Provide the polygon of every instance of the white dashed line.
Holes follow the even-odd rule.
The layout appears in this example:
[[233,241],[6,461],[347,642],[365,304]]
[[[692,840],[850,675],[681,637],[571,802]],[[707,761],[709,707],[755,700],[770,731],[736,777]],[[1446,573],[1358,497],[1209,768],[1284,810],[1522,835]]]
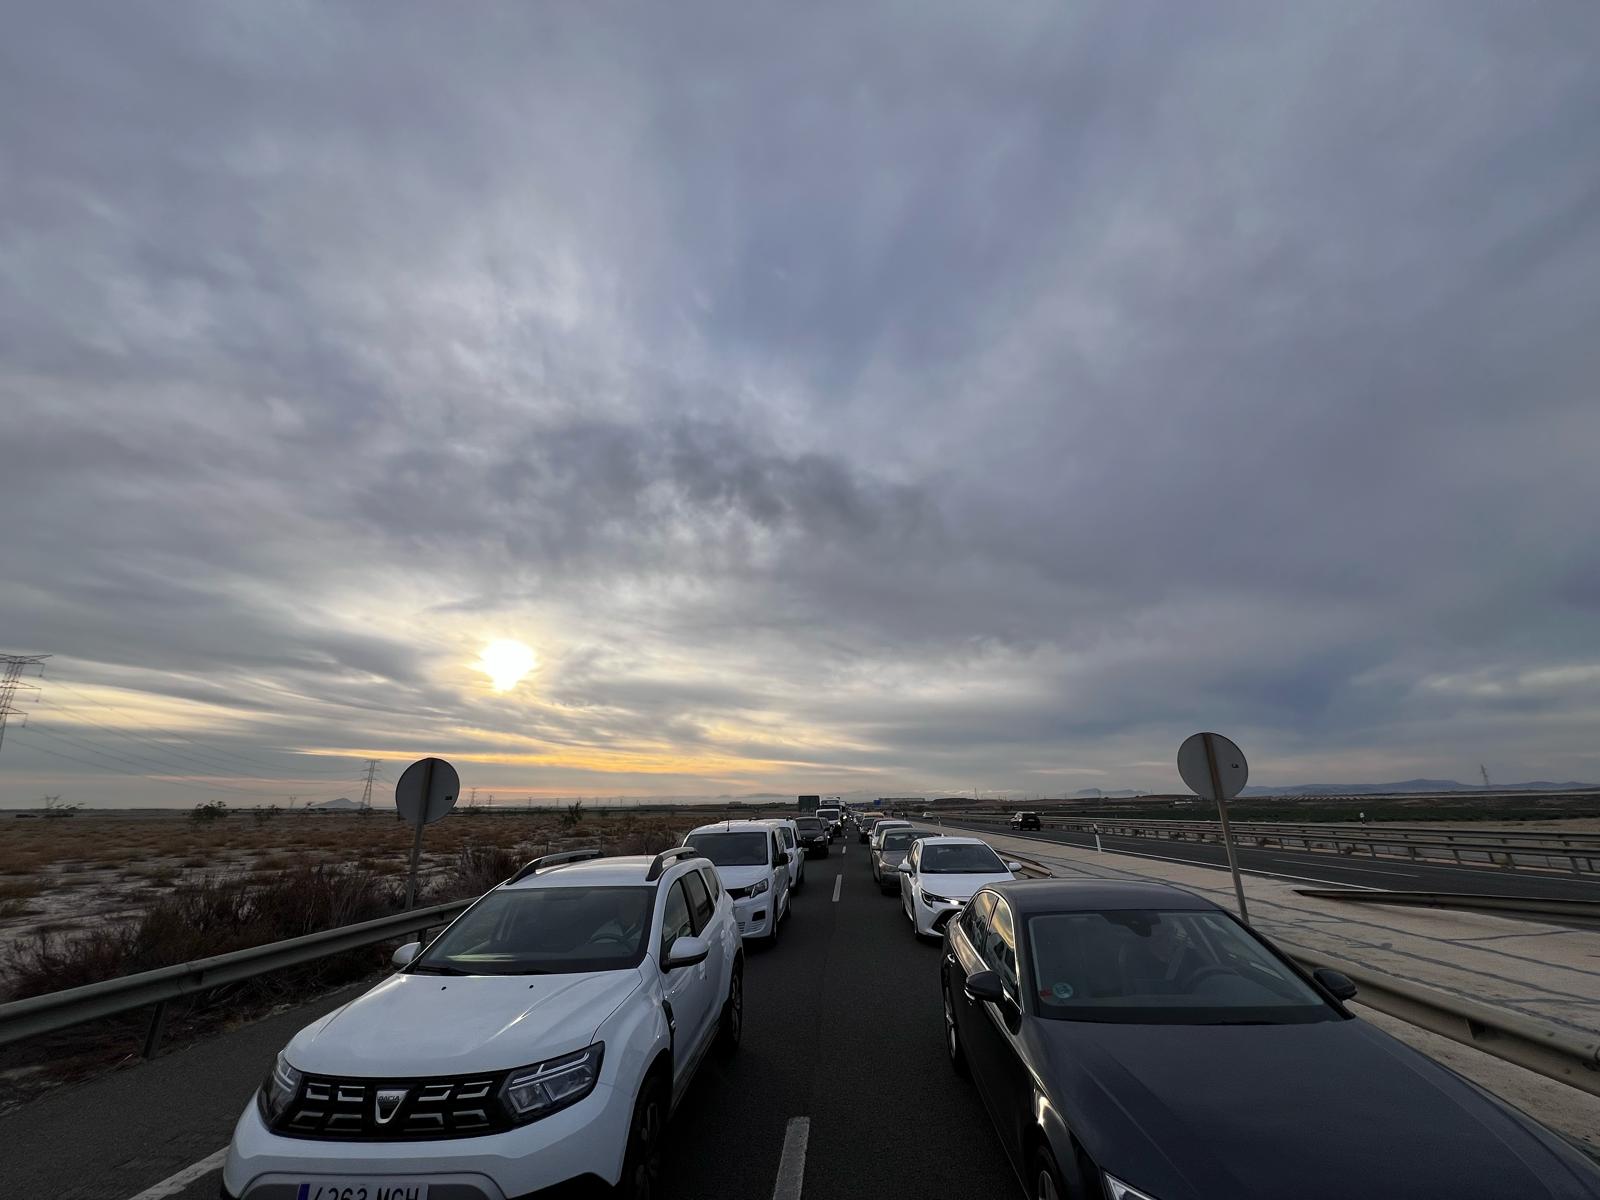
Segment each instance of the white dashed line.
[[832,901],[837,903],[840,898],[843,877],[842,874],[836,876],[835,886],[833,892]]
[[226,1156],[227,1146],[130,1198],[130,1200],[164,1200],[182,1191],[197,1180],[221,1167]]
[[799,1200],[802,1190],[805,1159],[809,1132],[809,1117],[795,1117],[788,1121],[772,1200]]

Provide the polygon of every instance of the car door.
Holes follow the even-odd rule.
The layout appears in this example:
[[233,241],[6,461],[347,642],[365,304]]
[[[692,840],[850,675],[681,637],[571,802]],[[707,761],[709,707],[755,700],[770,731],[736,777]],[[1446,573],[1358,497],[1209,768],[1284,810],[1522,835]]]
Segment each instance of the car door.
[[1020,1038],[1024,1013],[1019,943],[1014,914],[1004,897],[996,895],[987,923],[984,958],[986,965],[998,974],[1007,997],[1003,1002],[985,1002],[981,1005],[990,1028],[986,1066],[991,1112],[1015,1157],[1020,1156],[1027,1113],[1031,1105],[1032,1077],[1023,1059]]
[[690,869],[681,879],[689,903],[690,915],[695,935],[706,941],[709,953],[707,959],[692,969],[696,971],[703,986],[698,997],[695,1045],[702,1049],[706,1040],[714,1033],[724,991],[722,983],[726,976],[726,951],[723,940],[715,926],[716,907],[700,871]]
[[697,1062],[702,1042],[707,988],[701,972],[702,964],[667,969],[665,965],[672,947],[679,938],[694,935],[693,913],[682,877],[668,886],[663,902],[661,930],[658,945],[658,966],[663,972],[662,989],[670,1015],[673,1042],[674,1094],[678,1094],[687,1083]]
[[791,888],[791,868],[777,830],[770,830],[769,835],[769,853],[773,875],[774,903],[774,920],[779,919],[787,910]]
[[799,886],[803,875],[804,863],[793,829],[787,825],[777,827],[781,843],[785,852],[787,865],[790,875],[790,884],[791,890]]
[[903,907],[914,915],[915,878],[920,858],[921,842],[914,842],[902,865],[908,868],[910,872],[897,870],[896,874],[898,879]]
[[966,978],[991,967],[984,952],[990,938],[990,917],[995,901],[994,893],[979,891],[956,919],[957,924],[950,939],[950,953],[946,960],[951,982],[951,999],[958,1030],[972,1076],[985,1103],[994,1111],[992,1095],[999,1048],[994,1027],[988,1016],[984,1003],[971,997],[965,989]]

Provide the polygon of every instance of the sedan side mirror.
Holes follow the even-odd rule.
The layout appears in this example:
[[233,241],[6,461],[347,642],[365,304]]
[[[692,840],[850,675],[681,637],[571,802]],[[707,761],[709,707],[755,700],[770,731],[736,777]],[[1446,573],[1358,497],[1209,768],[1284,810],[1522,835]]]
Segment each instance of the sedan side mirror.
[[420,942],[411,942],[403,945],[394,951],[391,960],[393,966],[397,968],[403,968],[409,965],[420,953],[422,946]]
[[1022,864],[1017,861],[1008,861],[1006,865],[1007,870],[1014,873],[1022,871]]
[[1002,983],[997,973],[991,970],[982,970],[971,975],[966,979],[965,994],[971,999],[977,1001],[1001,1002],[1005,995]]
[[912,874],[912,869],[910,865],[907,861],[902,860],[896,867],[897,872],[908,875]]
[[1344,974],[1328,968],[1318,968],[1313,971],[1313,978],[1338,1000],[1342,1002],[1354,998],[1358,990],[1355,984]]
[[698,964],[706,960],[709,954],[709,945],[704,939],[694,936],[679,936],[665,958],[664,969],[669,970]]

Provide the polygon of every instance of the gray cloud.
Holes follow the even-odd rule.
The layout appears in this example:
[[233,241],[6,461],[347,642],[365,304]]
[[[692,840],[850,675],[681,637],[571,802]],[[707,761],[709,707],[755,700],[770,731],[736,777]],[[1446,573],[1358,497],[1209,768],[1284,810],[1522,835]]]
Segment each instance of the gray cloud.
[[[1593,154],[1595,12],[1574,2],[1525,14],[1453,2],[1398,11],[1293,12],[1217,3],[1147,17],[1124,6],[685,8],[631,15],[493,5],[464,20],[426,6],[81,6],[24,14],[0,51],[0,433],[13,518],[0,531],[0,649],[55,651],[59,676],[209,709],[218,753],[271,775],[309,768],[296,752],[534,754],[540,763],[475,767],[488,786],[705,792],[866,780],[888,786],[1170,785],[1176,740],[1202,724],[1235,730],[1267,779],[1470,774],[1484,757],[1497,776],[1596,777],[1588,732],[1600,710],[1594,325],[1600,314],[1600,165]],[[529,687],[486,697],[466,663],[485,635],[524,637],[543,659]],[[15,802],[72,767],[7,742],[0,799]]]

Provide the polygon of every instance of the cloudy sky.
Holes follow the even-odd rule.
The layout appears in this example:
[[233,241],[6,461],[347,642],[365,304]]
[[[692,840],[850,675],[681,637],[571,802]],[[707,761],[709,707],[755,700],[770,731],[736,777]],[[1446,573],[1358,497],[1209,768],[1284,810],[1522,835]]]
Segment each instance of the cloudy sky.
[[[53,654],[0,751],[0,804],[33,803],[46,792],[92,803],[353,795],[359,761],[443,754],[497,795],[1177,788],[1173,754],[1186,733],[1216,727],[1245,746],[1257,783],[1447,778],[1600,779],[1600,153],[1600,11],[1589,3],[756,5],[132,4],[15,7],[0,45],[0,652]],[[477,662],[494,639],[522,642],[538,665],[499,692]]]

